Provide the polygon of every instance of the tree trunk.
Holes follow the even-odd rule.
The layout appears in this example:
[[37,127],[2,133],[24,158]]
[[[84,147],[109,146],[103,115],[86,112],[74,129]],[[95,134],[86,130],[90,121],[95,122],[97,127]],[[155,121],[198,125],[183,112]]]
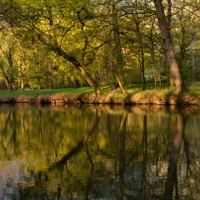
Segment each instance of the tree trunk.
[[118,18],[117,11],[115,3],[113,3],[112,8],[113,6],[112,14],[112,18],[113,40],[114,44],[113,51],[113,68],[114,74],[119,86],[124,94],[126,92],[124,88],[125,82],[124,71],[123,67],[124,67],[123,61],[122,50],[121,44],[120,33],[118,21]]
[[24,80],[21,80],[19,89],[21,90],[25,90],[24,89],[25,83],[24,85]]
[[[167,17],[167,22],[169,34],[171,32],[172,20],[172,4],[171,0],[167,0],[168,4]],[[174,79],[173,80],[172,76],[169,75],[168,78],[169,87],[172,88],[175,86]],[[168,69],[170,75],[170,69],[168,64]]]
[[171,40],[170,36],[170,32],[168,28],[168,26],[164,12],[164,8],[162,4],[162,0],[154,0],[154,4],[156,9],[157,15],[157,17],[161,33],[161,36],[163,41],[163,45],[168,63],[169,65],[170,74],[172,77],[174,81],[176,89],[177,94],[178,94],[182,93],[185,89],[181,75],[180,69],[176,60],[174,51]]
[[2,67],[2,72],[5,82],[6,86],[8,90],[12,90],[11,89],[10,81],[7,75],[6,74],[4,67]]
[[11,90],[11,89],[8,79],[4,76],[5,83],[7,88],[7,90]]
[[195,59],[195,52],[194,45],[191,45],[190,49],[191,55],[191,63],[192,77],[192,81],[195,82],[196,80],[196,66],[195,62],[196,64]]
[[96,97],[97,96],[101,93],[101,91],[97,83],[96,82],[86,70],[84,67],[80,66],[78,68],[81,73],[82,76],[93,89],[95,93]]
[[66,60],[73,64],[75,68],[79,70],[82,76],[88,84],[92,87],[94,91],[96,96],[97,96],[102,92],[97,83],[91,76],[87,71],[80,63],[76,58],[70,55],[69,55],[59,47],[58,46],[54,47],[56,46],[52,46],[50,47],[52,51],[53,51],[58,55],[62,57]]
[[139,26],[140,24],[137,18],[139,17],[136,16],[135,18],[136,32],[137,37],[139,45],[139,59],[138,57],[140,67],[140,71],[142,86],[142,90],[145,90],[146,88],[145,72],[145,62],[144,53],[143,44],[141,32]]

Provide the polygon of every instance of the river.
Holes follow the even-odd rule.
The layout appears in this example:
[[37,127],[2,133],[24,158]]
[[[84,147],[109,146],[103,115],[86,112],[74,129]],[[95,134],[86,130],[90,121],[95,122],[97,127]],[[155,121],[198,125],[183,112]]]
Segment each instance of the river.
[[55,106],[37,106],[26,104],[0,104],[0,111],[0,196],[0,200],[73,200],[162,200],[180,200],[195,200],[200,199],[200,107],[183,108],[152,106],[134,106],[130,107],[103,105]]

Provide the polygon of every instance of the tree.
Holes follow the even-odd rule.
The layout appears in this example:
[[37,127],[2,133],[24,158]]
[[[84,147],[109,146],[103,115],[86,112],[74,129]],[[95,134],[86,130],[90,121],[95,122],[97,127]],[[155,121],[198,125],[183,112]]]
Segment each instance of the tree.
[[179,94],[185,91],[186,89],[183,83],[183,82],[179,66],[176,59],[174,50],[172,44],[171,38],[170,36],[170,32],[168,28],[168,23],[167,25],[166,17],[164,12],[164,8],[162,2],[162,0],[154,0],[154,4],[156,9],[156,13],[161,33],[162,41],[163,41],[163,45],[168,63],[169,65],[170,73],[174,81],[176,89],[177,94]]
[[[103,84],[113,84],[120,87],[123,93],[125,93],[125,87],[134,83],[142,83],[142,90],[146,87],[145,81],[151,81],[160,82],[165,81],[167,77],[171,76],[176,87],[177,93],[180,93],[185,90],[183,82],[183,78],[198,80],[200,72],[199,67],[199,16],[198,5],[195,0],[176,2],[169,0],[162,1],[142,0],[127,1],[117,0],[85,0],[81,1],[75,0],[70,0],[66,2],[61,0],[27,0],[5,0],[0,2],[0,20],[1,32],[5,27],[9,27],[7,34],[13,35],[23,49],[23,53],[17,48],[11,48],[10,55],[6,59],[5,48],[1,45],[3,50],[1,58],[5,70],[4,79],[7,75],[6,70],[10,64],[18,70],[18,74],[13,74],[13,80],[18,88],[22,88],[26,85],[32,83],[33,87],[43,88],[80,86],[90,85],[94,90],[97,96],[101,91],[98,85]],[[169,65],[169,71],[166,65],[166,59]],[[165,53],[161,51],[161,47],[164,47]],[[160,45],[161,37],[164,45]],[[158,20],[159,27],[155,24]],[[23,54],[23,59],[18,55]],[[56,79],[56,83],[52,81],[52,79]],[[4,43],[8,42],[8,37]],[[156,16],[154,11],[156,7]]]
[[0,43],[1,41],[0,54],[0,58],[1,62],[0,65],[0,73],[4,79],[6,86],[8,90],[15,90],[18,86],[17,82],[20,80],[18,80],[20,69],[20,65],[22,65],[22,60],[18,54],[17,49],[19,48],[21,49],[20,45],[10,32],[8,27],[4,27],[4,31],[1,33],[0,34],[1,38]]
[[137,39],[138,47],[138,60],[140,68],[140,73],[142,85],[142,90],[144,90],[146,89],[145,72],[145,53],[144,48],[143,35],[142,31],[145,30],[145,22],[144,14],[140,15],[139,11],[141,6],[138,0],[136,0],[134,5],[131,6],[133,6],[131,10],[131,17],[134,24],[134,28],[133,29]]
[[126,93],[125,88],[124,90],[125,80],[123,67],[124,67],[123,61],[122,48],[121,42],[120,35],[119,18],[119,12],[120,12],[118,4],[122,1],[114,1],[112,0],[111,3],[112,10],[111,19],[112,17],[111,21],[113,33],[113,54],[113,72],[120,87],[123,93]]
[[[52,51],[63,58],[68,62],[72,64],[79,72],[88,84],[93,88],[96,95],[100,94],[101,90],[95,80],[92,76],[87,69],[87,67],[93,59],[95,55],[91,53],[101,44],[92,44],[92,40],[94,37],[89,39],[83,36],[91,32],[90,27],[90,21],[93,20],[92,11],[90,12],[88,6],[88,0],[80,3],[69,1],[67,6],[64,2],[59,0],[55,1],[42,2],[38,1],[30,2],[26,2],[22,1],[13,2],[12,5],[13,9],[9,12],[12,12],[12,17],[8,11],[4,16],[4,20],[8,23],[15,29],[15,34],[24,41],[29,42],[29,45],[42,45],[49,49],[49,51]],[[91,57],[87,59],[88,62],[86,63],[86,55]],[[80,40],[79,44],[75,41],[76,39]]]

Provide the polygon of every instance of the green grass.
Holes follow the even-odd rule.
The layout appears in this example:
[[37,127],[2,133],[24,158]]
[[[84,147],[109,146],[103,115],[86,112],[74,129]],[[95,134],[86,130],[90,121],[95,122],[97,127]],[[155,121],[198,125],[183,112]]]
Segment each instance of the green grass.
[[[43,95],[62,94],[78,94],[89,93],[93,93],[93,91],[91,87],[83,87],[79,88],[69,88],[55,89],[51,89],[31,90],[25,90],[20,91],[18,90],[14,91],[10,91],[4,90],[6,91],[0,91],[0,96],[14,96],[23,95],[36,96]],[[175,95],[175,89],[171,89],[166,87],[164,88],[160,88],[154,89],[152,84],[147,84],[147,90],[143,91],[141,89],[141,85],[139,84],[135,84],[130,87],[126,89],[127,93],[125,96],[128,96],[136,94],[151,95],[155,95],[168,96]],[[114,90],[112,86],[102,86],[101,88],[104,92],[108,92],[107,94],[105,93],[104,95],[110,94],[116,96],[123,96],[122,94],[120,89],[115,89]],[[188,94],[194,94],[199,95],[200,93],[200,82],[196,82],[192,84],[191,84],[189,88]]]
[[[36,96],[43,95],[62,94],[76,94],[89,93],[93,93],[93,91],[91,87],[83,87],[79,88],[72,88],[54,89],[50,89],[32,90],[26,90],[18,91],[20,90],[12,91],[0,91],[0,96],[14,96],[23,95],[27,95],[31,96],[32,95]],[[105,91],[109,90],[109,86],[105,86],[101,87],[102,90]]]
[[37,95],[35,96],[44,95],[61,94],[72,94],[87,93],[91,93],[94,91],[89,87],[84,87],[82,88],[75,88],[59,89],[47,89],[35,90],[31,90],[15,91],[0,91],[0,95],[5,96],[10,96],[27,95]]

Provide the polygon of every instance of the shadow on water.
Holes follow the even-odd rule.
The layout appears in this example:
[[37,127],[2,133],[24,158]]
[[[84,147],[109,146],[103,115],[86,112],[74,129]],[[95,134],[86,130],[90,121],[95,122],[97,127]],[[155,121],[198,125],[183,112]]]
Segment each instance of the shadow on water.
[[0,167],[2,174],[0,178],[0,200],[8,199],[39,200],[53,199],[57,200],[72,199],[96,200],[103,199],[132,200],[136,199],[147,200],[177,200],[181,199],[194,200],[200,196],[198,188],[200,186],[199,167],[199,145],[200,137],[198,132],[200,124],[200,115],[197,108],[193,109],[189,108],[179,109],[172,107],[146,106],[131,107],[86,105],[78,108],[71,106],[60,108],[53,108],[49,106],[37,107],[0,107],[0,119],[2,123],[0,130],[0,142],[1,154]]

